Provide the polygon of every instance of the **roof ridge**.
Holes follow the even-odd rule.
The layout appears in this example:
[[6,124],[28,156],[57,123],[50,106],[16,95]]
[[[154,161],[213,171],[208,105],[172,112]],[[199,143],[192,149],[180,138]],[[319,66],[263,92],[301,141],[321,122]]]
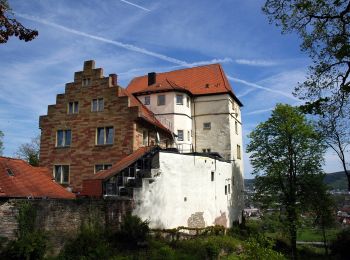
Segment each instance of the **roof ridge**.
[[[161,72],[156,72],[156,74],[165,74],[175,72],[187,70],[190,70],[203,67],[216,66],[218,65],[221,66],[220,63],[209,63],[211,64],[206,64],[192,67],[188,67],[180,69],[173,70]],[[130,81],[129,86],[131,82],[132,80],[133,82],[133,80],[138,78],[147,77],[148,75],[146,74],[144,75],[135,77]]]

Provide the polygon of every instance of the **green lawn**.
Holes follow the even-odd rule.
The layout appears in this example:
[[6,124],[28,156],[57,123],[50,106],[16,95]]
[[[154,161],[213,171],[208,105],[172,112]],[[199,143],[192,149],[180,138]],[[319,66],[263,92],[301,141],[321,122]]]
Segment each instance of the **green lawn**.
[[[320,229],[304,228],[303,229],[299,229],[297,233],[297,239],[298,241],[315,242],[322,242],[323,240],[322,232]],[[328,241],[334,239],[339,231],[339,229],[328,229],[326,232],[326,236]]]

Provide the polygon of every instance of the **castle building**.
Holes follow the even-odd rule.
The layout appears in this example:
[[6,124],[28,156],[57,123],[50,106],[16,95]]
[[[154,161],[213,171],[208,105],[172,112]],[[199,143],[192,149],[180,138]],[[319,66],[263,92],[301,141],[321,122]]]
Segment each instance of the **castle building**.
[[171,228],[179,226],[200,227],[217,224],[228,227],[235,221],[240,219],[243,208],[243,177],[241,103],[234,94],[222,68],[219,64],[215,64],[160,73],[151,72],[147,75],[134,78],[125,89],[117,85],[117,75],[103,76],[102,69],[96,69],[93,61],[86,61],[82,72],[75,72],[74,82],[66,84],[65,94],[57,95],[57,104],[49,106],[47,115],[40,117],[41,139],[40,164],[51,169],[56,180],[84,196],[107,198],[128,198],[135,201],[134,213],[144,219],[148,219],[152,228]]

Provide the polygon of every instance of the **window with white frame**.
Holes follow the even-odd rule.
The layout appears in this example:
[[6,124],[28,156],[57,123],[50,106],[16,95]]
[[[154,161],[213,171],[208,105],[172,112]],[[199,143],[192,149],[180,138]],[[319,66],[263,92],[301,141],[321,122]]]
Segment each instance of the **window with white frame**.
[[114,136],[114,128],[112,127],[98,127],[96,131],[96,144],[99,145],[106,145],[113,144]]
[[92,112],[96,112],[103,111],[104,109],[104,99],[102,98],[97,98],[99,99],[94,99],[92,100],[91,109]]
[[89,78],[83,78],[82,81],[82,86],[89,86],[91,83],[91,79]]
[[77,114],[79,111],[79,105],[78,101],[73,101],[75,102],[69,102],[67,108],[67,113],[70,114]]
[[177,140],[180,141],[184,141],[184,131],[182,130],[177,130],[177,137],[178,135]]
[[144,105],[150,105],[150,96],[145,96],[144,99]]
[[241,159],[241,146],[239,145],[237,145],[237,159]]
[[211,122],[206,122],[204,123],[203,124],[203,129],[206,130],[210,130],[211,128]]
[[111,168],[112,166],[112,164],[96,164],[95,167],[95,173],[96,173],[102,170],[106,170]]
[[63,184],[67,184],[69,183],[69,179],[70,169],[69,165],[55,165],[54,168],[54,177],[56,182]]
[[176,97],[176,104],[179,105],[183,105],[183,95],[181,94],[177,94]]
[[157,104],[158,106],[165,105],[166,100],[165,99],[165,95],[158,95],[157,98]]
[[71,144],[71,130],[57,130],[56,135],[56,147],[69,147]]

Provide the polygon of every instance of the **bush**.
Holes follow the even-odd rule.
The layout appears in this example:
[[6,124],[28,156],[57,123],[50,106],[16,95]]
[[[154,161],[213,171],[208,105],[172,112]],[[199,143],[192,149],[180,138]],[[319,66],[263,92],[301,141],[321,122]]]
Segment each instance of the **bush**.
[[286,259],[283,255],[283,254],[277,252],[272,249],[273,244],[273,240],[267,238],[261,235],[260,235],[253,237],[249,238],[244,248],[244,252],[238,257],[241,259],[245,259],[249,260],[252,259],[260,259],[279,260]]
[[17,217],[18,225],[18,230],[16,234],[16,240],[10,241],[4,246],[3,245],[3,250],[0,255],[0,259],[43,259],[46,252],[48,248],[47,238],[46,234],[42,231],[35,228],[36,213],[35,209],[30,202],[23,202],[19,204],[19,212]]
[[108,240],[108,237],[99,221],[98,216],[92,214],[82,225],[79,233],[77,237],[66,242],[64,247],[60,254],[59,253],[58,259],[108,259],[112,254],[112,249]]
[[330,245],[332,255],[334,255],[338,257],[340,259],[348,259],[349,255],[350,239],[350,228],[349,228],[342,230],[337,236],[337,237],[333,242],[332,240],[331,247]]
[[140,247],[146,247],[150,231],[148,224],[148,221],[142,221],[138,216],[134,216],[129,214],[124,217],[119,230],[115,235],[115,242],[117,246],[121,246],[124,248],[128,248],[130,249]]

